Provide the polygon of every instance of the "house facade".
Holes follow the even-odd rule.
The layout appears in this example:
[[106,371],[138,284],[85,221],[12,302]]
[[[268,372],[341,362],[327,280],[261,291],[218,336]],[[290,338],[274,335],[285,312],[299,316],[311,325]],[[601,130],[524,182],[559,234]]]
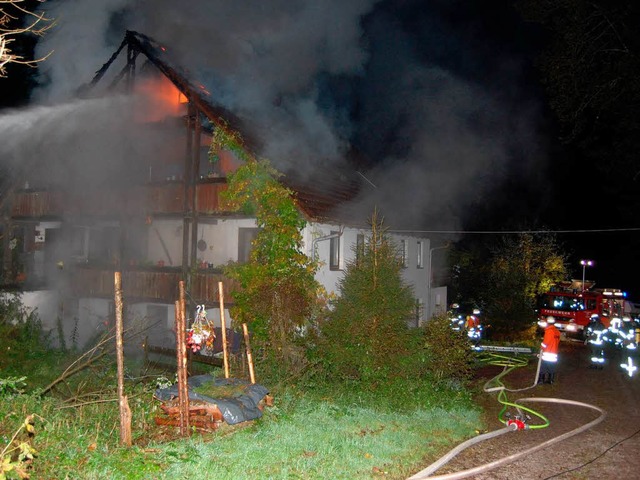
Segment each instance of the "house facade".
[[[139,85],[162,93],[164,113],[155,119],[143,114],[150,129],[160,130],[167,146],[156,156],[125,159],[124,165],[137,165],[128,169],[126,181],[94,185],[90,188],[61,188],[32,173],[39,170],[25,163],[25,170],[14,172],[16,180],[0,201],[3,212],[3,283],[5,288],[21,289],[24,303],[37,309],[45,327],[79,346],[110,326],[114,313],[114,272],[120,271],[127,319],[145,324],[151,343],[171,345],[175,341],[172,332],[179,281],[185,281],[190,308],[206,304],[209,318],[220,326],[219,284],[223,286],[224,314],[229,326],[229,309],[239,285],[223,275],[221,268],[230,262],[247,262],[257,229],[256,218],[225,210],[219,196],[226,188],[226,176],[241,164],[232,150],[219,147],[214,153],[215,162],[208,159],[216,130],[241,131],[241,124],[232,114],[213,104],[204,90],[192,84],[162,57],[162,49],[148,37],[128,31],[119,51],[127,52],[123,67],[116,76],[130,93]],[[346,265],[354,258],[356,248],[370,232],[336,214],[336,207],[356,197],[360,188],[356,176],[341,176],[313,182],[312,187],[286,176],[282,180],[292,190],[307,224],[303,232],[304,253],[318,260],[321,266],[316,277],[328,292],[336,292]],[[404,261],[403,278],[412,286],[416,300],[416,314],[406,322],[417,327],[439,305],[446,306],[446,289],[431,287],[431,245],[428,237],[390,234]],[[115,55],[97,74],[87,92],[95,90],[105,80],[119,55]],[[251,149],[248,140],[243,147]]]

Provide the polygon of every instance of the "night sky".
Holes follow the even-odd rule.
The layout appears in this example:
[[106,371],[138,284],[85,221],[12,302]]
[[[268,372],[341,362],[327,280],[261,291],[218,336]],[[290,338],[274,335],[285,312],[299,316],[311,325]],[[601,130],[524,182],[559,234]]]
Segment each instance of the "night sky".
[[[550,34],[537,24],[524,21],[511,1],[400,0],[252,1],[237,3],[199,0],[183,3],[165,0],[49,0],[44,5],[59,24],[35,46],[38,56],[53,50],[53,55],[37,69],[17,66],[9,70],[9,78],[0,80],[0,99],[4,114],[0,119],[0,133],[14,130],[24,119],[13,109],[27,105],[64,105],[118,47],[126,29],[142,32],[169,46],[173,55],[214,93],[214,99],[243,118],[251,119],[257,132],[266,132],[264,154],[282,170],[307,168],[299,159],[328,168],[356,155],[377,187],[374,199],[362,198],[363,211],[374,202],[386,206],[385,218],[398,228],[458,232],[450,235],[433,235],[438,239],[483,238],[477,231],[555,230],[569,255],[575,279],[583,274],[578,260],[589,257],[597,263],[586,275],[601,287],[623,288],[640,299],[640,280],[636,280],[640,231],[609,231],[636,227],[633,204],[621,210],[614,206],[625,200],[601,189],[602,171],[595,172],[593,157],[585,157],[584,145],[564,143],[535,62],[548,44]],[[36,42],[24,39],[18,47],[27,50]],[[55,135],[53,128],[42,127],[41,135]],[[0,148],[0,156],[11,157],[7,149]]]

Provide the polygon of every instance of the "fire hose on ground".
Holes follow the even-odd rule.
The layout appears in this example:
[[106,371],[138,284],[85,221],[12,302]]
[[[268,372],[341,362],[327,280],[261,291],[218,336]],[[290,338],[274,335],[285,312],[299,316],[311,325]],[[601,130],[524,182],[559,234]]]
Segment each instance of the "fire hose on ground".
[[[459,445],[442,457],[424,469],[411,476],[408,480],[430,479],[435,480],[449,480],[466,478],[473,475],[481,474],[513,462],[525,456],[576,435],[593,427],[603,421],[607,412],[597,406],[572,400],[557,398],[536,397],[520,398],[517,403],[506,401],[506,391],[521,391],[536,387],[541,363],[539,358],[533,385],[520,389],[510,390],[505,387],[501,379],[514,369],[522,367],[528,364],[526,360],[500,355],[492,354],[484,359],[490,364],[504,366],[503,371],[484,385],[484,391],[489,393],[498,391],[498,399],[503,406],[498,416],[500,420],[506,427],[474,437]],[[526,428],[533,429],[547,428],[551,424],[547,418],[530,408],[522,406],[519,402],[532,402],[566,404],[591,409],[600,413],[599,417],[579,427],[520,452],[505,456],[494,461],[476,467],[453,473],[433,476],[431,475],[464,450],[483,441],[511,432]],[[524,411],[542,420],[543,424],[527,425]],[[517,418],[505,420],[504,415],[508,407],[514,407],[518,412]]]

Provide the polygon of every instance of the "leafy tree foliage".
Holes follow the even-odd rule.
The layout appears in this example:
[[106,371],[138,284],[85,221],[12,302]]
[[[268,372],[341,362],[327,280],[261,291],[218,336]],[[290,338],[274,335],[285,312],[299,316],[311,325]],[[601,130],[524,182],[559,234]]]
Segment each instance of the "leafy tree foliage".
[[462,293],[469,297],[463,300],[475,300],[482,306],[484,318],[489,327],[486,332],[493,338],[513,340],[522,339],[530,330],[535,318],[534,312],[536,299],[538,295],[548,290],[551,285],[567,278],[566,256],[561,249],[553,233],[522,233],[515,237],[503,236],[495,243],[485,246],[485,250],[473,250],[458,252],[456,257],[458,261],[455,271],[455,283],[458,287],[458,297]]
[[413,349],[407,321],[414,311],[415,305],[412,289],[403,282],[401,274],[402,264],[397,248],[387,236],[375,212],[371,221],[371,235],[367,238],[363,249],[355,252],[355,259],[347,265],[339,286],[340,293],[333,305],[334,309],[321,328],[321,351],[331,372],[341,378],[375,383],[392,376],[405,375],[410,369],[406,364],[417,351]]
[[224,196],[229,206],[255,216],[260,230],[253,244],[250,261],[245,264],[233,264],[228,267],[226,274],[240,282],[242,290],[234,294],[235,304],[231,312],[237,322],[249,324],[257,340],[267,353],[284,362],[284,366],[293,367],[303,359],[300,349],[295,347],[296,332],[305,325],[313,314],[320,288],[315,279],[316,263],[301,252],[302,237],[301,232],[306,223],[295,203],[292,192],[278,181],[279,173],[265,160],[250,159],[227,178],[229,187]]
[[549,92],[551,105],[566,129],[567,139],[587,133],[598,124],[605,125],[607,121],[618,121],[615,116],[622,114],[626,116],[634,113],[628,102],[636,105],[640,97],[640,87],[637,81],[637,72],[640,65],[640,34],[637,29],[640,10],[635,2],[624,0],[608,1],[600,0],[522,0],[518,3],[525,18],[542,24],[551,33],[549,46],[539,59],[539,65]]
[[[517,2],[524,18],[542,25],[547,31],[548,45],[537,61],[548,96],[550,106],[555,113],[562,129],[562,140],[576,152],[575,158],[563,160],[572,162],[573,173],[590,172],[582,178],[572,177],[572,181],[589,184],[597,178],[598,188],[604,196],[614,195],[620,200],[613,206],[620,208],[620,215],[628,217],[640,203],[637,184],[640,180],[640,164],[637,159],[637,152],[640,148],[640,121],[637,113],[640,102],[640,83],[637,78],[640,67],[640,5],[634,0],[521,0]],[[611,218],[611,209],[606,217]]]

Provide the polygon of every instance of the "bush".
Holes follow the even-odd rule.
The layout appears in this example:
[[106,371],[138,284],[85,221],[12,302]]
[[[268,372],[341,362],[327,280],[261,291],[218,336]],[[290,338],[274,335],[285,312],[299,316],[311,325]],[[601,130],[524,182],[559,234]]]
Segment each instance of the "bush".
[[429,374],[438,381],[447,378],[465,381],[470,377],[474,353],[465,331],[455,331],[451,328],[449,318],[445,315],[439,315],[432,318],[426,322],[422,328],[424,346],[426,353],[426,368]]
[[0,371],[12,367],[13,372],[19,374],[16,369],[22,370],[28,361],[37,357],[48,350],[46,341],[44,337],[41,322],[36,313],[27,309],[22,303],[20,295],[4,293],[0,295],[0,352]]

